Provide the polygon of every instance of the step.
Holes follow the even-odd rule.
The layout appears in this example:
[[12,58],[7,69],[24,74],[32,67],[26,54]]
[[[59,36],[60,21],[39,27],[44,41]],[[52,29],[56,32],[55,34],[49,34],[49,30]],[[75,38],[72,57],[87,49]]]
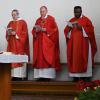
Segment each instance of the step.
[[76,94],[80,92],[77,90],[76,83],[72,82],[58,82],[60,81],[52,82],[43,82],[29,81],[17,81],[19,82],[13,81],[12,84],[13,90],[12,88],[13,94],[22,94],[20,93],[25,94],[29,94],[33,95],[34,94],[49,95],[64,95],[62,96],[67,95],[74,95],[72,96],[78,95]]

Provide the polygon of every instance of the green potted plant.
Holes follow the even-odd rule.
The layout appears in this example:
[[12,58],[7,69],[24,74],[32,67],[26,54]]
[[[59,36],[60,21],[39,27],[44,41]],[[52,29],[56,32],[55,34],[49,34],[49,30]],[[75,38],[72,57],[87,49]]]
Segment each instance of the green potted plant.
[[100,80],[96,80],[91,82],[85,82],[82,80],[79,81],[77,86],[80,91],[80,92],[77,97],[74,98],[74,100],[100,100]]

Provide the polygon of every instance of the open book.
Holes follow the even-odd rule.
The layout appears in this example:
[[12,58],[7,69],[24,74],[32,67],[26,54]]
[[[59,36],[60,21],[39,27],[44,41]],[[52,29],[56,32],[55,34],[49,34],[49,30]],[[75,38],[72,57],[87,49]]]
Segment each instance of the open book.
[[74,25],[78,23],[75,21],[76,22],[71,22],[67,21],[67,24],[68,26],[73,28]]
[[40,31],[42,30],[41,26],[39,25],[35,25],[34,28],[35,30]]
[[7,30],[8,35],[11,35],[11,32],[15,31],[10,27],[11,28],[6,28],[6,32]]

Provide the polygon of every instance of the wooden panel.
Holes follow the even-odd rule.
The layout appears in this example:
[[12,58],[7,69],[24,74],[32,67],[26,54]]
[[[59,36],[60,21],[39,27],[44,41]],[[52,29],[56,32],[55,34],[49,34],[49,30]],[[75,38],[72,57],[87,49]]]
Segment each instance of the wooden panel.
[[13,93],[18,94],[18,93],[27,94],[35,94],[40,95],[38,94],[51,95],[58,95],[56,96],[60,95],[64,95],[62,96],[67,95],[75,95],[73,96],[77,95],[78,91],[79,92],[76,87],[76,83],[70,82],[35,82],[27,81],[25,82],[14,82],[12,83],[13,89]]
[[3,64],[0,63],[0,100],[11,100],[11,78],[10,74],[11,72],[10,68],[10,64],[5,64],[1,63]]

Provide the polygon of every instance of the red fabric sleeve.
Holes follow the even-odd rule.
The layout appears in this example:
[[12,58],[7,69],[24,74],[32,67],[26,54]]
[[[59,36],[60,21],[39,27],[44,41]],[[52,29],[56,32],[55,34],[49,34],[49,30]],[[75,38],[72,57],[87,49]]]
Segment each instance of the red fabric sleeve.
[[87,21],[86,26],[83,26],[84,30],[85,30],[89,38],[91,44],[92,54],[92,60],[94,66],[94,57],[97,51],[97,46],[94,33],[94,28],[90,20],[88,18]]

